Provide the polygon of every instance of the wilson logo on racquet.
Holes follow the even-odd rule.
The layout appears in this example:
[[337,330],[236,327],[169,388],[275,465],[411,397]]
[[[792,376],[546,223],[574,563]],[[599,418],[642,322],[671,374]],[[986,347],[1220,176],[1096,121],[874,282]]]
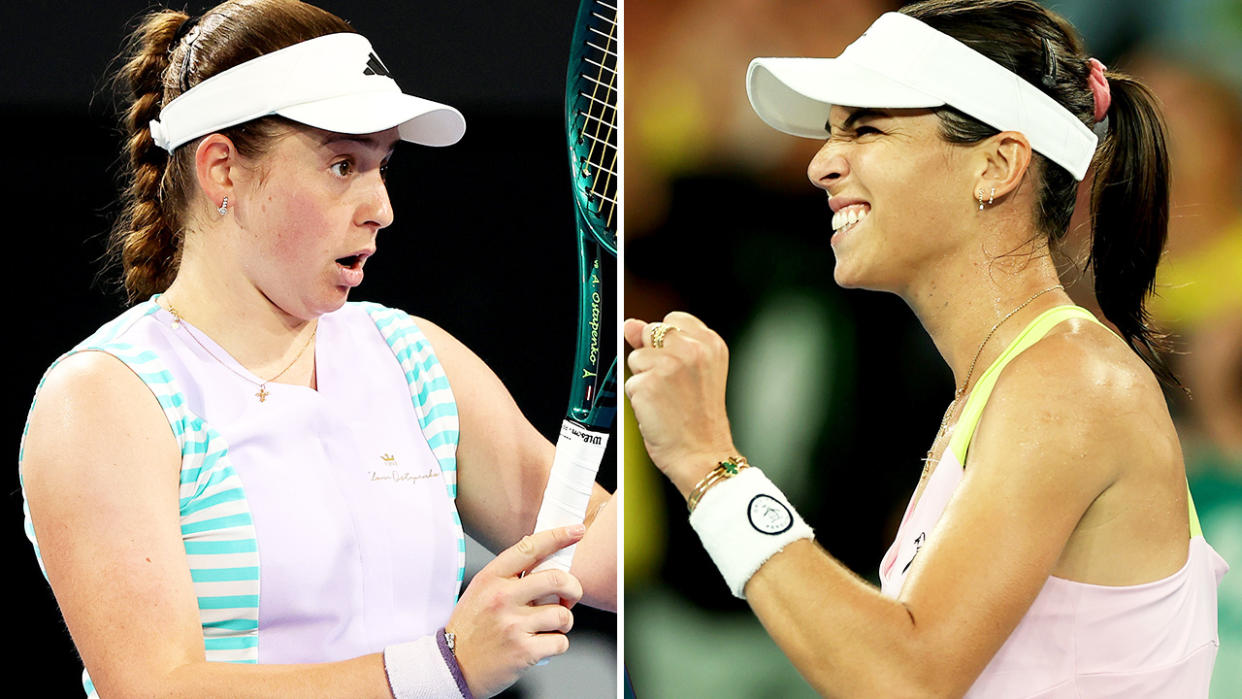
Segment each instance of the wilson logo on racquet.
[[788,508],[778,500],[771,496],[764,494],[755,496],[750,502],[748,509],[748,517],[753,528],[763,534],[774,535],[780,534],[790,529],[794,520]]
[[570,435],[581,443],[599,446],[603,444],[603,439],[600,435],[570,427],[569,428]]

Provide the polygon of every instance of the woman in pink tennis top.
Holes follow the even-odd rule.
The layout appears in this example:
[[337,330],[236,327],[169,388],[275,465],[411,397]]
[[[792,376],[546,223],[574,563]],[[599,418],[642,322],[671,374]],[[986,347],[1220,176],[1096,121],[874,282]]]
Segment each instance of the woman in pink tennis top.
[[[221,4],[197,19],[172,9],[150,12],[135,32],[117,80],[124,97],[128,187],[112,240],[133,306],[53,363],[35,395],[20,456],[27,531],[85,666],[82,685],[89,696],[196,696],[465,697],[498,694],[536,662],[566,651],[575,601],[616,609],[616,515],[608,492],[594,486],[588,523],[531,534],[555,449],[525,419],[500,381],[471,350],[431,323],[376,304],[346,303],[393,212],[384,176],[398,141],[445,147],[461,139],[466,123],[455,108],[403,93],[370,43],[341,18],[295,0],[238,0]],[[465,530],[500,553],[463,589]],[[540,559],[577,542],[572,571],[529,572]]]
[[[1216,657],[1216,588],[1227,567],[1199,533],[1177,438],[1159,384],[1179,385],[1162,360],[1163,337],[1148,324],[1144,306],[1166,236],[1169,184],[1163,125],[1154,99],[1141,84],[1087,56],[1069,23],[1028,0],[927,0],[882,16],[836,59],[758,58],[747,74],[748,95],[757,114],[774,129],[826,141],[807,169],[811,182],[829,196],[836,284],[897,293],[912,307],[953,372],[956,386],[895,541],[880,564],[880,590],[860,580],[815,544],[812,533],[779,490],[737,452],[725,415],[726,346],[720,337],[689,313],[671,312],[659,323],[625,322],[632,376],[625,385],[651,459],[688,499],[690,521],[735,595],[745,598],[772,637],[816,690],[830,696],[1113,697],[1205,697]],[[1114,331],[1068,299],[1050,255],[1066,233],[1080,182],[1093,167],[1091,263],[1099,305]]]

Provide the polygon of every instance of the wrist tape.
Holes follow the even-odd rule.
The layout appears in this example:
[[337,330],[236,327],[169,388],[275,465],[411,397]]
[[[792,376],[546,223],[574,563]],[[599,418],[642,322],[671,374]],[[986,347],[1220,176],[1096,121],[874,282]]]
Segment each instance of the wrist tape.
[[813,532],[784,496],[758,468],[751,467],[716,485],[706,492],[690,516],[690,523],[700,538],[704,547],[720,571],[733,594],[738,598],[745,599],[744,589],[747,582],[766,561],[793,541],[813,537]]
[[384,664],[390,688],[395,699],[433,699],[450,698],[473,699],[453,653],[449,649],[442,629],[434,635],[426,636],[411,642],[388,646],[383,652]]

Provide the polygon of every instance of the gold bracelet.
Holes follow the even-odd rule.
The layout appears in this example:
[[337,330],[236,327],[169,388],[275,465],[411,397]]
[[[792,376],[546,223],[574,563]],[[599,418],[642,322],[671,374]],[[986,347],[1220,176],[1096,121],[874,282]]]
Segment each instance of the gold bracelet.
[[744,456],[734,456],[719,462],[717,466],[700,480],[691,492],[687,504],[689,512],[693,512],[703,495],[711,488],[720,482],[736,475],[742,470],[751,467]]

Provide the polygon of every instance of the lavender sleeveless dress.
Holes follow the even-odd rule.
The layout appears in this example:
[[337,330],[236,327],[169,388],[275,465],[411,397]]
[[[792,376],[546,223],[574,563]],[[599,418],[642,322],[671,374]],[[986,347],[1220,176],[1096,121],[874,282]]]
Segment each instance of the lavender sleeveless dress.
[[[208,661],[306,663],[339,660],[380,651],[387,645],[429,635],[445,624],[456,602],[464,572],[464,535],[455,506],[458,421],[451,388],[428,342],[407,314],[372,304],[350,304],[320,319],[315,350],[318,389],[267,383],[265,401],[258,400],[258,380],[204,334],[183,320],[180,324],[152,300],[124,312],[70,352],[104,350],[127,364],[157,396],[181,449],[181,529],[200,613]],[[28,509],[25,530],[39,554]],[[95,690],[84,672],[85,691],[92,696]]]

